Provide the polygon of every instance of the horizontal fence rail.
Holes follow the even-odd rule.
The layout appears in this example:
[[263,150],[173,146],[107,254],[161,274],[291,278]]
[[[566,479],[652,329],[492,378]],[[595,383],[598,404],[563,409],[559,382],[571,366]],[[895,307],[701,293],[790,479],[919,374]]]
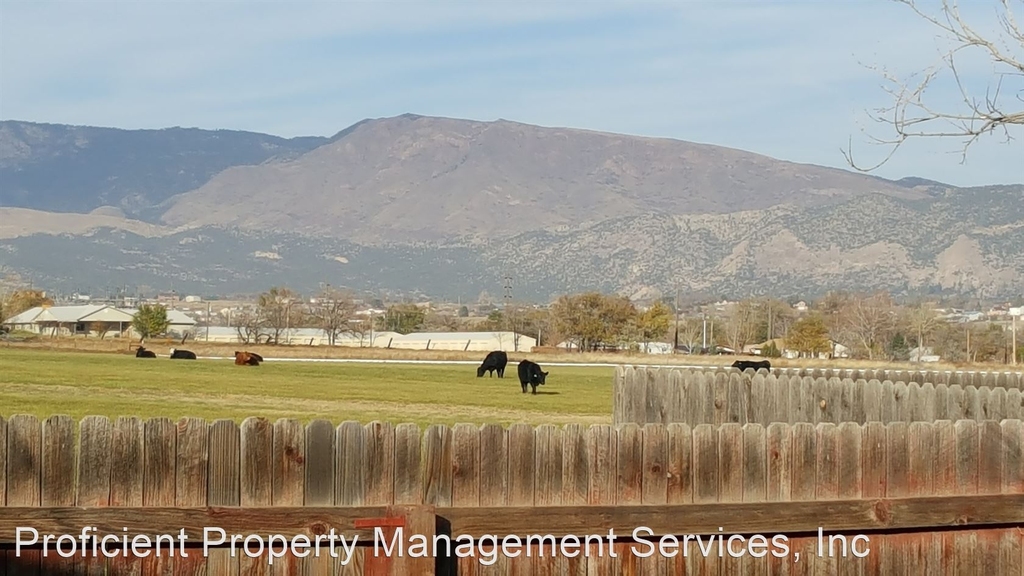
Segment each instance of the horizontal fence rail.
[[[774,367],[755,371],[766,375],[785,376],[789,377],[834,378],[869,381],[874,380],[924,384],[925,383],[982,387],[1024,388],[1024,371],[942,370],[865,369],[837,368]],[[697,366],[693,365],[682,367],[665,365],[656,367],[647,366],[651,369],[680,370],[704,373],[740,373],[736,368],[716,366]],[[756,373],[753,369],[747,369],[746,374]]]
[[[547,557],[498,555],[487,565],[483,543],[474,543],[475,556],[456,558],[450,566],[386,562],[366,547],[356,547],[349,556],[300,557],[289,551],[274,561],[274,573],[428,574],[609,573],[664,574],[709,573],[837,573],[1019,574],[1024,557],[1021,526],[1024,509],[1024,423],[1020,419],[907,422],[688,425],[680,424],[565,426],[433,425],[424,430],[412,424],[311,421],[247,419],[243,422],[89,417],[78,423],[63,415],[44,419],[20,415],[0,420],[0,508],[0,527],[8,573],[215,574],[266,573],[268,561],[215,547],[206,555],[43,558],[39,549],[15,551],[9,544],[14,523],[38,523],[38,528],[71,531],[87,520],[113,533],[125,523],[138,530],[193,530],[210,523],[230,531],[321,534],[333,526],[355,536],[379,528],[392,535],[401,526],[458,535],[530,533],[584,536],[611,527],[622,529],[605,554]],[[790,533],[787,556],[737,557],[701,554],[705,541],[681,540],[686,555],[641,557],[628,541],[633,524],[650,527],[653,534],[731,533],[767,530]],[[871,553],[863,557],[817,556],[817,528],[827,532],[885,530],[870,537]]]
[[793,377],[720,371],[710,372],[622,367],[616,370],[613,386],[613,424],[685,423],[690,425],[736,423],[821,423],[911,422],[966,419],[980,421],[1024,418],[1024,394],[1019,388],[983,387],[953,385],[831,378]]

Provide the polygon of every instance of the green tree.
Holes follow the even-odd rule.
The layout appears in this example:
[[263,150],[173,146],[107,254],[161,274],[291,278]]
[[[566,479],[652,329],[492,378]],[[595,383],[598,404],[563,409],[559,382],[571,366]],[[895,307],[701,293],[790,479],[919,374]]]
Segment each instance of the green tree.
[[165,306],[159,305],[151,305],[145,304],[140,306],[133,318],[132,322],[132,326],[135,332],[143,339],[164,334],[167,330],[170,324]]
[[891,339],[887,347],[887,352],[891,360],[896,361],[907,361],[909,358],[910,347],[906,339],[902,333],[896,333]]
[[401,334],[407,334],[415,331],[422,327],[425,321],[426,315],[424,311],[414,304],[397,304],[388,307],[384,315],[376,318],[377,325],[377,329],[381,330],[397,332]]
[[568,340],[575,343],[580,351],[595,350],[602,344],[622,343],[629,338],[631,328],[635,326],[637,311],[628,298],[616,296],[606,296],[596,292],[562,296],[552,305],[551,316],[554,326],[554,330]]
[[638,315],[636,323],[638,333],[646,349],[647,344],[652,341],[659,338],[664,338],[668,332],[672,317],[672,313],[668,306],[659,301],[654,304],[646,310]]
[[463,305],[459,308],[458,313],[458,317],[463,318],[465,318],[469,316],[469,311],[467,306]]
[[813,356],[831,353],[831,344],[827,327],[821,315],[813,314],[797,321],[790,329],[786,339],[788,347],[801,353]]
[[761,355],[766,357],[773,358],[778,358],[782,356],[781,352],[776,344],[774,340],[770,340],[762,349]]

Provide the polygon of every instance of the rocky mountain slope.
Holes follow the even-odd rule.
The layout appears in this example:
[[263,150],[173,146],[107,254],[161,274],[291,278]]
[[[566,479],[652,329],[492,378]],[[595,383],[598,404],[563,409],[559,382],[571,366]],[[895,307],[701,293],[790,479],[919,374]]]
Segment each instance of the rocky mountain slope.
[[740,297],[752,294],[809,297],[831,289],[890,290],[898,294],[946,292],[994,296],[1019,296],[1024,288],[1024,186],[952,191],[927,201],[909,201],[874,195],[828,206],[797,209],[782,207],[728,214],[671,216],[660,212],[629,216],[562,231],[524,233],[508,239],[367,245],[336,238],[211,227],[175,229],[127,220],[115,224],[86,220],[75,227],[77,234],[17,234],[0,224],[0,262],[42,284],[69,291],[127,284],[205,294],[255,292],[277,283],[305,291],[315,290],[323,282],[365,290],[396,289],[453,297],[474,297],[482,291],[499,294],[504,273],[513,274],[516,297],[542,302],[559,293],[597,289],[639,296],[673,293],[676,288],[724,297]]
[[114,206],[135,217],[151,218],[161,213],[160,204],[172,196],[195,189],[227,167],[259,164],[271,158],[289,158],[307,152],[329,140],[320,137],[288,139],[247,132],[174,128],[159,130],[129,130],[9,121],[1,121],[0,130],[0,207],[17,207],[62,212],[88,212],[103,206]]
[[[203,294],[256,292],[278,283],[309,292],[324,282],[356,288],[422,291],[438,296],[474,297],[482,290],[500,294],[503,275],[513,274],[516,297],[543,301],[558,293],[596,289],[642,296],[681,289],[728,297],[761,294],[811,296],[830,289],[890,290],[899,293],[943,291],[992,296],[1021,294],[1024,274],[1024,185],[961,189],[913,177],[896,182],[828,168],[790,163],[742,151],[685,142],[508,123],[405,116],[358,123],[329,139],[283,140],[261,135],[223,136],[247,142],[235,156],[225,152],[200,162],[207,149],[165,142],[153,149],[180,151],[163,155],[140,152],[130,161],[85,162],[73,149],[98,151],[91,139],[77,149],[72,128],[47,128],[65,140],[48,141],[43,135],[29,148],[10,137],[10,121],[0,132],[0,270],[14,271],[52,289],[90,291],[125,284]],[[10,209],[9,197],[38,198],[54,203]],[[92,166],[81,186],[64,187],[83,165]],[[134,178],[148,182],[144,193],[120,185]],[[34,179],[7,180],[8,175],[36,169]],[[198,132],[204,143],[220,132]],[[168,130],[130,137],[154,138]]]
[[227,169],[197,189],[172,199],[161,220],[165,224],[233,226],[250,230],[303,231],[365,243],[390,241],[423,242],[465,237],[494,239],[526,232],[594,224],[612,218],[659,212],[671,214],[701,214],[764,209],[781,204],[802,207],[828,205],[872,192],[904,199],[926,198],[923,191],[871,177],[817,166],[795,164],[737,150],[679,141],[535,126],[506,121],[484,122],[407,115],[364,122],[331,142],[291,161]]

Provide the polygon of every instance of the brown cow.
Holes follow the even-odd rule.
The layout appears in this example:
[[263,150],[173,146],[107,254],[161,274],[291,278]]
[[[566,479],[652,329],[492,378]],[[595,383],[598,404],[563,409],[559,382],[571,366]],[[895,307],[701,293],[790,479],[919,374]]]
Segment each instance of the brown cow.
[[240,365],[258,366],[262,358],[258,355],[242,351],[243,352],[235,351],[235,365]]

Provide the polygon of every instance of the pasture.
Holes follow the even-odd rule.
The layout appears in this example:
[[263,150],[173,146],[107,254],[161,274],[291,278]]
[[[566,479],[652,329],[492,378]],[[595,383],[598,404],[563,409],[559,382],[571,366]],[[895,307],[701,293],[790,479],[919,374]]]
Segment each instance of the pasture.
[[504,379],[475,376],[476,365],[451,365],[267,362],[257,367],[235,366],[231,360],[170,360],[165,356],[154,359],[139,359],[127,354],[71,352],[7,348],[0,349],[0,415],[30,414],[45,418],[53,414],[68,414],[77,420],[86,415],[178,418],[184,416],[241,421],[246,417],[311,419],[407,422],[423,425],[464,423],[591,424],[611,423],[613,367],[545,367],[551,374],[536,396],[521,393],[514,363],[510,362]]

